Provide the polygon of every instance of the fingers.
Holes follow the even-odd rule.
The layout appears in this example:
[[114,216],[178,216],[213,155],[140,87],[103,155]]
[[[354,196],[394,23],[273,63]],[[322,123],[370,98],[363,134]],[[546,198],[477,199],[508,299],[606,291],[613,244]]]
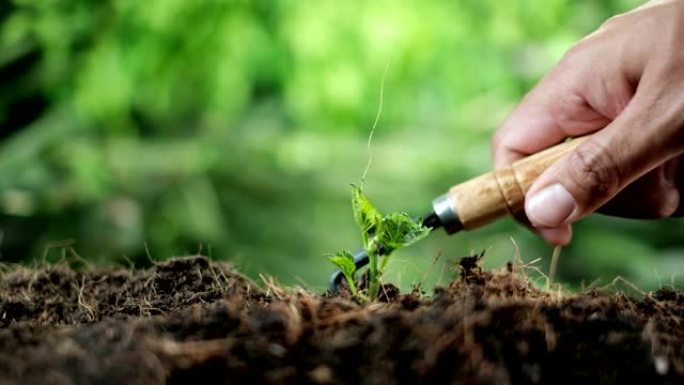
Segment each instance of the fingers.
[[651,171],[626,187],[597,211],[609,215],[628,218],[653,219],[672,216],[677,210],[680,205],[680,191],[675,181],[679,160],[673,159]]
[[[635,96],[632,104],[615,120],[608,126],[581,144],[572,152],[552,166],[534,183],[526,196],[525,209],[528,218],[536,228],[555,228],[572,223],[596,210],[637,179],[666,161],[673,153],[673,134],[678,130],[672,117],[657,110],[662,105],[657,98],[647,94],[646,97]],[[662,206],[659,215],[673,213],[679,202],[679,195],[673,185],[667,186],[665,175],[656,173],[649,177],[660,182],[666,193],[659,197],[650,197],[653,205]],[[633,187],[637,190],[645,188],[637,184]],[[634,205],[645,203],[641,201],[630,203]]]
[[584,79],[581,73],[566,71],[567,66],[562,66],[543,79],[523,100],[509,116],[496,133],[494,137],[492,149],[495,167],[500,168],[528,155],[533,154],[560,142],[570,136],[579,136],[603,128],[610,120],[590,106],[582,95],[584,84],[590,79]]
[[513,217],[520,223],[530,230],[538,234],[548,242],[554,245],[558,245],[563,246],[568,244],[572,237],[572,229],[570,225],[564,225],[554,228],[544,228],[538,229],[534,227],[527,217],[524,211],[513,212]]
[[[570,224],[605,205],[603,211],[616,215],[636,217],[657,217],[684,214],[680,194],[683,184],[677,179],[673,184],[667,167],[660,168],[663,163],[684,153],[684,100],[681,90],[684,85],[684,71],[681,40],[684,5],[678,1],[654,1],[629,13],[607,21],[602,27],[576,44],[565,56],[559,65],[529,93],[496,133],[493,145],[494,166],[501,167],[530,154],[538,152],[569,137],[595,132],[593,136],[551,167],[535,182],[526,195],[525,212],[535,230],[551,243],[562,244],[572,236]],[[676,167],[676,175],[684,175],[681,167]]]
[[[609,118],[589,105],[581,94],[583,85],[592,82],[580,80],[584,78],[581,72],[566,70],[572,66],[564,65],[558,67],[532,90],[509,116],[494,136],[493,153],[495,167],[500,168],[526,156],[540,151],[562,141],[568,137],[585,134],[602,128],[608,124]],[[535,229],[531,222],[526,218],[525,213],[522,212],[515,216],[518,221],[539,234],[549,242],[555,245],[566,245],[571,239],[572,233],[570,225],[563,225],[552,228]],[[574,61],[571,55],[565,62]]]

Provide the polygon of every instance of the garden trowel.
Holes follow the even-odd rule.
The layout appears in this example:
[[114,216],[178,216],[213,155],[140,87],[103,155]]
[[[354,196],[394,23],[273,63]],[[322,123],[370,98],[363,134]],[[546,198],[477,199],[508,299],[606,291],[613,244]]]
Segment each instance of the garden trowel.
[[[422,221],[423,226],[433,229],[443,227],[448,234],[453,234],[462,230],[472,230],[490,223],[500,218],[510,215],[516,216],[523,211],[525,194],[536,179],[552,164],[570,151],[587,138],[586,136],[567,141],[522,159],[506,167],[485,174],[451,187],[446,194],[440,196],[434,200],[432,205],[433,209]],[[364,250],[354,254],[354,259],[357,270],[368,264],[369,259]],[[331,278],[330,288],[333,292],[337,291],[341,282],[344,277],[341,271],[336,271]]]

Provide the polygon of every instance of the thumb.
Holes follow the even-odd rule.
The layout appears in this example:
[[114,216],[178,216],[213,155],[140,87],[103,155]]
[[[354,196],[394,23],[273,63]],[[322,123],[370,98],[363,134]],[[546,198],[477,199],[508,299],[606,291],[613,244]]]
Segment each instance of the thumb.
[[525,212],[533,226],[540,229],[551,229],[570,224],[595,211],[632,182],[668,159],[672,154],[666,143],[670,142],[663,128],[662,122],[640,122],[644,116],[654,116],[642,110],[634,114],[629,108],[609,125],[596,133],[563,158],[547,169],[532,186],[526,195]]

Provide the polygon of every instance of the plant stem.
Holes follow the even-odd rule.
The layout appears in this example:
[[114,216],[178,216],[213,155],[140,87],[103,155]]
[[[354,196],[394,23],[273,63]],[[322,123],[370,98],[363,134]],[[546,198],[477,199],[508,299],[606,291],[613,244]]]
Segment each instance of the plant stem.
[[345,274],[345,278],[352,294],[353,296],[358,297],[359,295],[358,290],[354,281],[350,276],[346,276]]
[[369,250],[368,254],[370,266],[369,265],[368,290],[368,296],[370,300],[374,300],[377,296],[379,291],[379,281],[378,258],[377,254],[375,250]]
[[389,260],[389,253],[383,257],[380,263],[379,269],[379,273],[381,276],[386,267]]

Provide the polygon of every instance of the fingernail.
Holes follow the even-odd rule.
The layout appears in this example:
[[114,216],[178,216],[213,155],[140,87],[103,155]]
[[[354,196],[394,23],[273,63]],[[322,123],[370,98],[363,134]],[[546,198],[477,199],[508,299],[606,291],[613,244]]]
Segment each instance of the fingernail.
[[525,208],[526,213],[529,219],[535,227],[539,227],[550,228],[559,226],[572,214],[576,207],[576,203],[574,198],[565,188],[562,184],[558,183],[547,187],[526,199]]

